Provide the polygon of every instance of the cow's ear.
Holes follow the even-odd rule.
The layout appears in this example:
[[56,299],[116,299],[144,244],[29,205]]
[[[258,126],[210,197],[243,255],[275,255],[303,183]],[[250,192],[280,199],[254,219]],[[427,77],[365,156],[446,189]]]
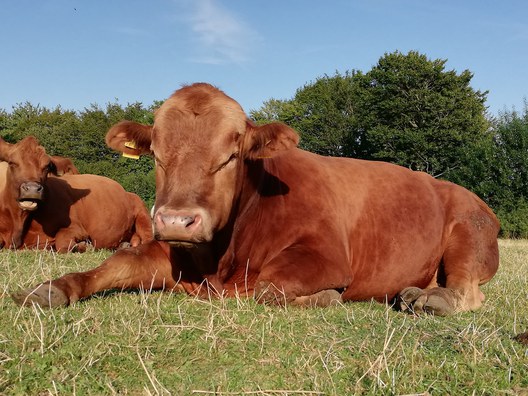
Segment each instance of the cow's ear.
[[128,156],[138,156],[142,154],[151,154],[151,149],[150,149],[152,134],[152,126],[143,125],[132,121],[122,121],[111,128],[107,133],[105,139],[107,146]]
[[283,151],[296,147],[299,142],[299,136],[293,129],[284,124],[278,122],[257,126],[248,122],[246,130],[245,143],[245,157],[249,159],[269,158]]
[[50,162],[48,166],[48,168],[49,172],[57,176],[63,176],[64,173],[58,169],[56,162],[56,161],[52,155],[50,158]]
[[11,146],[12,145],[6,142],[1,138],[0,139],[0,161],[8,161],[9,155],[9,149]]

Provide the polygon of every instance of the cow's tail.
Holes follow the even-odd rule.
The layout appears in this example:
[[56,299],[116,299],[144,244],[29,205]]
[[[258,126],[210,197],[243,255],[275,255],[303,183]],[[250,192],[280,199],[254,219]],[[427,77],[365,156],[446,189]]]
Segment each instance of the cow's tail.
[[143,201],[136,194],[128,193],[132,196],[131,199],[135,204],[135,213],[134,232],[131,239],[130,244],[134,247],[152,240],[153,236],[151,220],[149,213]]

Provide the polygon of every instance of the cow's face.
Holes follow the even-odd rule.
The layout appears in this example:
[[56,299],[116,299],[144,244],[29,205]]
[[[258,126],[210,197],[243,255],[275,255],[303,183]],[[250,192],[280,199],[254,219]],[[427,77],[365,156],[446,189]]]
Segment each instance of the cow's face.
[[272,124],[262,127],[256,127],[247,118],[239,104],[214,87],[206,84],[194,84],[178,91],[166,101],[156,113],[154,126],[149,127],[130,122],[123,122],[113,127],[107,134],[106,141],[110,147],[128,154],[149,153],[154,156],[156,165],[156,201],[153,210],[153,225],[156,239],[176,244],[202,243],[211,241],[216,232],[225,227],[229,220],[236,195],[239,190],[244,161],[272,155],[277,151],[295,146],[298,141],[297,133],[282,124]]
[[44,148],[38,144],[37,140],[33,137],[28,137],[15,144],[10,144],[0,139],[0,160],[8,162],[5,188],[11,190],[12,195],[17,201],[19,207],[24,210],[31,211],[36,209],[44,197],[44,184],[52,165],[50,157],[46,153]]

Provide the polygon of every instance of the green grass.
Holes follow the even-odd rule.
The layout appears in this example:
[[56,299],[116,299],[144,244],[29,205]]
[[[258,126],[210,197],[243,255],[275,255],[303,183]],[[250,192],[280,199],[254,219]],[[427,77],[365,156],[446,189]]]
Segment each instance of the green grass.
[[19,308],[10,299],[9,292],[65,273],[94,267],[110,254],[106,251],[81,254],[58,255],[48,252],[0,251],[0,394],[15,395],[86,395],[109,394],[147,395],[162,394],[185,395],[403,395],[407,394],[454,395],[528,395],[528,348],[513,340],[514,335],[528,330],[528,241],[501,241],[501,265],[498,275],[482,289],[488,298],[481,310],[445,318],[408,316],[379,303],[352,303],[336,307],[320,309],[282,308],[258,305],[252,300],[222,299],[207,301],[176,294],[135,292],[109,292],[62,309]]

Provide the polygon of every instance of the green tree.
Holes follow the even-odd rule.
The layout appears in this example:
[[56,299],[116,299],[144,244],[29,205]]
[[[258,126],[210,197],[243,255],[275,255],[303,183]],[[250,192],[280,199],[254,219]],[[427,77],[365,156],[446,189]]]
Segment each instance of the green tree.
[[501,223],[501,234],[505,237],[528,238],[528,104],[525,104],[524,112],[510,111],[504,112],[492,121],[492,132],[489,139],[481,141],[479,145],[473,146],[471,150],[466,150],[465,166],[459,169],[453,176],[453,181],[467,187],[485,200],[497,214]]
[[369,72],[352,71],[344,74],[337,73],[333,76],[323,76],[297,90],[294,98],[287,100],[270,100],[259,110],[250,114],[258,123],[281,120],[299,131],[301,136],[301,147],[320,154],[389,161],[412,169],[425,171],[435,176],[454,178],[457,170],[467,165],[468,152],[481,145],[483,140],[489,139],[490,125],[486,117],[486,92],[475,91],[470,85],[473,74],[467,70],[459,74],[445,70],[446,60],[430,60],[424,55],[412,51],[407,54],[396,52],[384,55]]
[[349,142],[352,148],[349,153],[358,152],[358,141],[362,158],[379,159],[395,163],[438,176],[450,177],[450,173],[464,165],[464,152],[488,138],[490,125],[487,120],[485,103],[487,92],[476,91],[469,85],[473,76],[467,69],[458,75],[454,70],[445,71],[446,60],[430,60],[424,55],[412,51],[407,54],[396,52],[384,55],[373,69],[365,74],[356,73],[354,81],[357,87],[354,105],[357,122],[356,140]]
[[284,122],[299,132],[301,137],[300,146],[304,149],[323,155],[341,156],[345,154],[344,147],[352,132],[355,119],[353,115],[354,87],[352,83],[355,72],[341,74],[337,72],[333,77],[325,75],[297,90],[294,99],[284,101],[273,99],[267,101],[261,109],[251,113],[251,117],[258,123],[277,121]]
[[525,103],[522,113],[515,111],[505,112],[499,115],[494,132],[494,149],[495,157],[489,169],[494,182],[493,196],[491,202],[501,221],[503,236],[528,238],[528,103]]

